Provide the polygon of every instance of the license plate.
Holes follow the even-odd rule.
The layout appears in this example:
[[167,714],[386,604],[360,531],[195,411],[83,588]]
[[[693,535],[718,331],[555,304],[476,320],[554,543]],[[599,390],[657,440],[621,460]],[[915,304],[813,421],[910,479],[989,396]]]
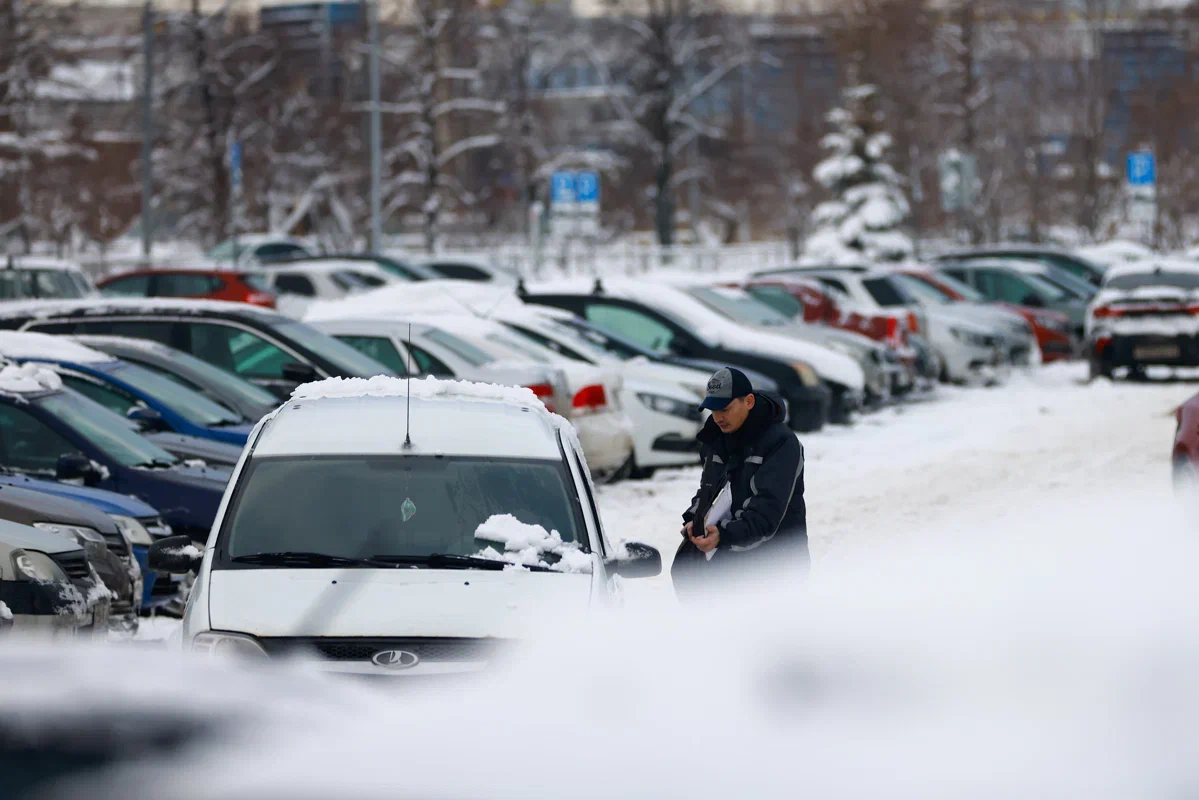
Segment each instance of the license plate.
[[1133,353],[1135,359],[1140,360],[1165,359],[1177,359],[1180,355],[1180,347],[1176,344],[1161,344],[1159,345],[1144,345],[1135,347]]

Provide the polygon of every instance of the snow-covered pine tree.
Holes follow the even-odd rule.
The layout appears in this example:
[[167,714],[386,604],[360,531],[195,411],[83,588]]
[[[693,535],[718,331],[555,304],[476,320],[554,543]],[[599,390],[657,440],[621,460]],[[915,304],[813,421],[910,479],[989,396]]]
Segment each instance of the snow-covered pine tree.
[[911,237],[902,230],[911,213],[903,179],[886,161],[893,140],[884,128],[884,117],[878,107],[878,93],[873,85],[856,85],[843,92],[843,107],[829,112],[828,119],[833,129],[820,143],[828,155],[814,169],[814,178],[833,196],[813,210],[811,222],[813,231],[806,243],[804,258],[837,264],[856,263],[899,262],[913,257],[914,248]]

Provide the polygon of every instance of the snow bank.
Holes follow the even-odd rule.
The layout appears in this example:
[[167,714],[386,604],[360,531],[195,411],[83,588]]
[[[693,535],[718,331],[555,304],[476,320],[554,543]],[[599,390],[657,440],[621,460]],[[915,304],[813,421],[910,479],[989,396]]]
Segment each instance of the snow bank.
[[[558,531],[548,531],[540,525],[524,523],[509,514],[492,515],[475,530],[475,538],[503,544],[503,553],[489,546],[475,555],[478,557],[503,561],[522,566],[536,566],[547,567],[564,573],[592,573],[592,559],[577,543],[563,541]],[[556,562],[547,562],[544,558],[547,554],[559,557]]]
[[0,331],[0,357],[15,359],[41,359],[80,363],[105,363],[115,361],[114,357],[64,337],[32,332]]
[[52,370],[30,363],[19,365],[8,365],[0,369],[0,391],[15,394],[29,394],[60,390],[63,386],[61,378]]
[[444,380],[431,377],[413,380],[388,376],[375,376],[370,378],[330,378],[298,386],[292,393],[292,400],[311,400],[329,398],[364,397],[408,397],[410,390],[412,398],[424,400],[451,399],[466,399],[532,407],[544,409],[544,405],[529,388],[521,387],[510,387],[464,381]]

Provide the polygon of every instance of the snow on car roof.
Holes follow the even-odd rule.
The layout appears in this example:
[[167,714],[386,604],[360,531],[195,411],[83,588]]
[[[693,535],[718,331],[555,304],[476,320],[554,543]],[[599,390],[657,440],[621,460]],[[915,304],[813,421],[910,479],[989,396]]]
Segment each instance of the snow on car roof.
[[35,364],[25,364],[19,365],[9,364],[0,369],[0,392],[17,395],[36,394],[61,390],[63,385],[61,379],[55,372]]
[[314,454],[403,454],[410,386],[411,394],[411,431],[414,455],[434,454],[561,459],[554,430],[573,437],[568,421],[550,413],[529,389],[431,378],[415,380],[378,376],[371,378],[333,378],[301,385],[266,427],[255,448],[255,455]]
[[[14,256],[13,261],[15,267],[22,269],[82,272],[81,268],[76,263],[44,256]],[[7,257],[0,259],[0,270],[8,265]]]
[[1199,273],[1199,261],[1175,258],[1154,258],[1149,260],[1120,264],[1111,267],[1104,275],[1105,282],[1120,276],[1150,274],[1159,271],[1181,273]]
[[355,260],[328,258],[318,258],[316,259],[297,259],[261,267],[248,268],[244,271],[250,274],[279,274],[291,272],[298,273],[323,274],[329,274],[341,272],[367,272],[395,276],[372,261],[364,260],[359,261]]
[[81,300],[61,301],[33,300],[0,304],[0,317],[17,316],[28,316],[36,319],[78,312],[87,315],[101,315],[117,311],[161,311],[184,314],[219,313],[232,313],[257,316],[270,319],[285,319],[274,311],[244,303],[210,300],[155,298],[111,298],[101,297]]
[[515,287],[460,280],[431,280],[415,282],[404,282],[335,300],[318,301],[311,304],[305,314],[305,321],[318,321],[363,316],[384,317],[406,312],[462,314],[485,314],[508,304],[521,305]]
[[74,341],[66,337],[33,332],[0,331],[0,358],[19,359],[43,359],[79,363],[105,363],[115,361],[114,357]]

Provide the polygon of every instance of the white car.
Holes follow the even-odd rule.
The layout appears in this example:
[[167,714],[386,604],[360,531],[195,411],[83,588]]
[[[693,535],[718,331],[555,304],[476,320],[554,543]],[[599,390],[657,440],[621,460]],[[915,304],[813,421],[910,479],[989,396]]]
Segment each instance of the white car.
[[[467,316],[442,314],[426,317],[413,313],[386,317],[392,325],[386,330],[390,345],[403,355],[406,351],[407,323],[412,322],[414,371],[420,374],[447,374],[455,377],[486,381],[505,380],[514,374],[524,375],[537,366],[546,380],[525,384],[556,412],[569,419],[576,427],[589,466],[597,479],[619,477],[632,466],[633,445],[632,424],[620,405],[620,374],[572,362],[522,339],[495,321]],[[359,341],[350,320],[330,320],[312,323],[350,345],[378,347],[380,343]]]
[[266,658],[302,652],[319,657],[322,668],[344,674],[419,676],[483,670],[506,640],[518,639],[538,623],[579,616],[619,598],[613,574],[633,577],[657,575],[662,567],[658,550],[633,543],[616,547],[605,535],[576,437],[565,420],[549,413],[528,390],[459,382],[378,378],[321,381],[299,387],[290,401],[258,423],[234,473],[202,553],[183,536],[160,541],[151,548],[150,566],[165,572],[197,571],[182,625],[181,642],[186,650]]
[[847,267],[843,268],[798,268],[795,273],[811,277],[848,295],[854,303],[869,309],[893,309],[900,307],[918,310],[922,335],[926,337],[942,365],[942,378],[950,382],[961,383],[977,382],[993,383],[1005,380],[1010,370],[1007,338],[994,326],[982,325],[948,306],[922,304],[887,272],[877,272],[862,268]]
[[40,256],[17,256],[10,255],[0,258],[0,300],[56,299],[60,300],[79,299],[98,296],[98,292],[90,279],[76,263],[68,261]]
[[572,317],[568,313],[542,307],[538,310],[528,307],[518,308],[507,307],[497,312],[497,319],[520,335],[566,358],[600,367],[619,371],[623,379],[621,392],[622,406],[633,424],[633,477],[648,477],[656,468],[684,466],[698,462],[698,446],[696,438],[705,418],[698,406],[702,400],[710,374],[691,369],[652,362],[644,358],[621,360],[612,357],[577,328],[560,321]]
[[366,292],[380,287],[405,282],[401,278],[371,262],[324,259],[317,261],[297,261],[278,266],[266,267],[254,272],[265,289],[277,295],[277,308],[281,313],[294,318],[301,318],[313,302],[320,300],[337,300],[352,294]]
[[230,264],[241,267],[283,262],[314,255],[311,249],[301,241],[283,234],[259,233],[239,235],[236,239],[225,240],[208,251],[204,256],[212,261]]

